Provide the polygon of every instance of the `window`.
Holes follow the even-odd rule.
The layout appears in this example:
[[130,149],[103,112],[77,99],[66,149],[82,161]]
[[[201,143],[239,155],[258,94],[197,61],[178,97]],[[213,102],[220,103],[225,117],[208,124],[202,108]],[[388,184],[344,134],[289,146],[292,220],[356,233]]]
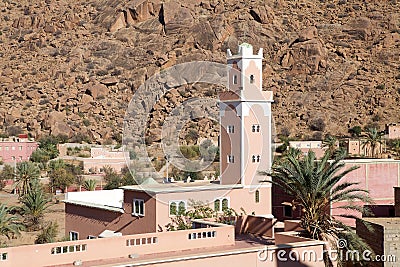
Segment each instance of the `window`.
[[216,236],[216,231],[206,231],[208,232],[191,233],[188,234],[188,239],[191,240],[201,239],[208,238],[215,238]]
[[252,132],[260,132],[260,125],[256,124],[252,125]]
[[293,212],[292,206],[288,205],[284,205],[284,217],[292,217],[292,210]]
[[227,129],[228,131],[228,133],[234,133],[234,126],[232,125],[228,125]]
[[259,190],[256,190],[255,195],[255,203],[259,203],[260,201],[260,194]]
[[232,155],[228,155],[228,161],[227,159],[228,163],[234,163],[234,156]]
[[0,261],[6,261],[8,258],[8,253],[4,252],[6,253],[0,253]]
[[221,207],[220,209],[220,200],[218,199],[214,201],[214,210],[216,211],[220,211]]
[[180,215],[185,213],[186,212],[186,208],[187,206],[185,201],[170,201],[169,205],[170,215],[171,216]]
[[222,212],[230,207],[228,198],[219,198],[214,201],[214,210],[217,212]]
[[19,146],[19,150],[22,151],[22,146]]
[[15,160],[15,156],[12,156],[11,159],[14,160]]
[[0,146],[0,151],[2,151],[2,146]]
[[234,75],[233,78],[233,84],[237,84],[238,83],[237,79],[237,75]]
[[87,239],[97,239],[97,237],[95,236],[89,235]]
[[5,150],[8,151],[9,149],[8,145],[7,147],[6,145]]
[[71,241],[76,240],[78,240],[79,235],[78,232],[70,231],[69,236],[69,237]]
[[169,208],[170,216],[173,215],[177,215],[177,206],[175,202],[171,202],[173,203],[170,203]]
[[134,199],[133,202],[133,213],[131,214],[139,216],[144,216],[144,200],[142,199]]
[[254,75],[250,75],[250,83],[253,84],[254,82]]
[[260,155],[252,155],[252,161],[253,163],[258,162],[260,162],[260,158],[261,159]]
[[22,156],[19,156],[19,160],[22,161]]
[[12,150],[15,150],[15,146],[12,146]]

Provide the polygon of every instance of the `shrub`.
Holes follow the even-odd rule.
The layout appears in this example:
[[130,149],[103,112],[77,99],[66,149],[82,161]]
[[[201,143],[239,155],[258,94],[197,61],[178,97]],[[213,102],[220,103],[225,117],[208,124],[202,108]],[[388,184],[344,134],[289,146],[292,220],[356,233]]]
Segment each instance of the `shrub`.
[[324,120],[321,118],[316,118],[318,119],[313,119],[309,124],[310,129],[314,131],[324,131],[326,125],[325,124]]

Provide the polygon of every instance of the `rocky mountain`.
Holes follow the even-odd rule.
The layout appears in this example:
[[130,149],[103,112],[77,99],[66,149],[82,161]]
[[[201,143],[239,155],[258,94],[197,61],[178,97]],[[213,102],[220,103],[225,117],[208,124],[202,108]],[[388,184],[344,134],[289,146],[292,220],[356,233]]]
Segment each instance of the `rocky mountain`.
[[[134,92],[150,76],[177,63],[202,60],[224,63],[227,47],[236,52],[238,43],[247,42],[264,49],[264,88],[275,92],[273,109],[276,131],[298,137],[319,137],[325,134],[346,134],[349,127],[376,123],[382,127],[386,123],[400,121],[400,2],[396,0],[376,1],[337,0],[333,1],[298,0],[294,1],[252,0],[244,1],[222,0],[201,1],[197,0],[162,1],[158,0],[74,0],[3,0],[0,4],[0,93],[1,97],[0,123],[4,132],[17,126],[37,137],[47,134],[65,134],[74,139],[90,139],[97,142],[108,142],[120,139],[125,110]],[[206,86],[200,89],[187,86],[176,89],[185,93],[173,94],[154,109],[151,125],[160,124],[166,111],[188,97],[215,92]],[[209,125],[204,133],[215,135],[218,127]],[[154,126],[151,141],[157,140]]]

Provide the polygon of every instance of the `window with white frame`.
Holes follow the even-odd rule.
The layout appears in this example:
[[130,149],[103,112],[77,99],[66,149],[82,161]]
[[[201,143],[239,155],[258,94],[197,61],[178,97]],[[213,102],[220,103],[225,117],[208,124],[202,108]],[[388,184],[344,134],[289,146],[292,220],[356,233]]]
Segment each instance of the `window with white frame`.
[[228,198],[219,198],[214,200],[214,210],[217,212],[221,212],[225,211],[225,210],[230,208],[230,203]]
[[97,237],[92,235],[89,235],[87,239],[97,239]]
[[256,124],[253,124],[252,127],[252,132],[260,132],[260,125]]
[[71,241],[76,240],[78,240],[79,236],[79,233],[78,232],[70,231],[69,233],[69,237]]
[[135,215],[140,216],[144,216],[144,200],[142,199],[134,199],[133,202],[133,210],[132,214]]
[[232,155],[228,155],[227,158],[227,162],[230,163],[234,163],[234,156]]
[[228,125],[227,127],[228,133],[234,133],[234,125]]
[[187,204],[186,202],[181,200],[182,201],[170,201],[169,204],[169,215],[172,216],[180,215],[184,214],[187,208]]

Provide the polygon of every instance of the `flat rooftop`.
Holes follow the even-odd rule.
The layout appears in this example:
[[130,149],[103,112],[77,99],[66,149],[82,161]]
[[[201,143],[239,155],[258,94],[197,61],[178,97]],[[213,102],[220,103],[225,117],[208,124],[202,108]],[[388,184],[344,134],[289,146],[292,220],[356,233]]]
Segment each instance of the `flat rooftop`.
[[162,184],[162,183],[151,184],[147,184],[124,186],[119,188],[126,190],[139,191],[157,194],[167,193],[184,192],[200,191],[215,190],[226,190],[239,188],[243,188],[243,185],[239,184],[227,185],[222,185],[218,183],[213,183],[209,181],[192,182],[186,183],[178,182]]

